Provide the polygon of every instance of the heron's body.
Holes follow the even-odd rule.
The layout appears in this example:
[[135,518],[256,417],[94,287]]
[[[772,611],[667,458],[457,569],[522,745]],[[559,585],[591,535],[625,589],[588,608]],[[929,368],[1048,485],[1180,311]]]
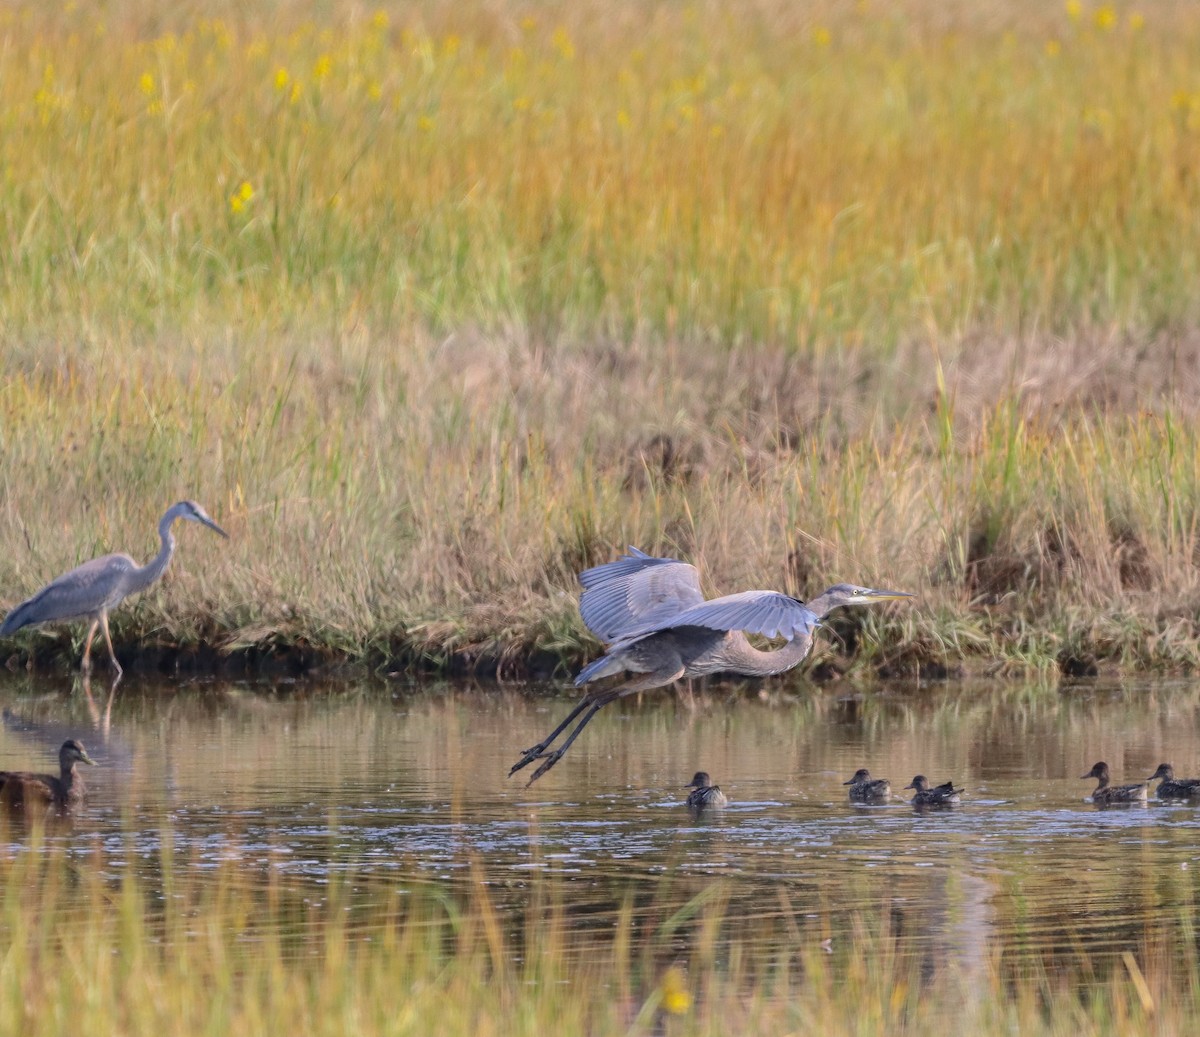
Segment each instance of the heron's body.
[[1176,778],[1172,765],[1163,762],[1146,781],[1161,779],[1156,791],[1157,799],[1187,799],[1193,797],[1200,796],[1200,779]]
[[90,648],[98,626],[102,629],[111,662],[118,677],[122,671],[113,651],[107,613],[130,595],[145,589],[163,574],[174,552],[176,544],[171,528],[175,520],[181,518],[198,522],[227,538],[227,534],[194,501],[182,501],[170,507],[160,520],[158,530],[161,543],[159,554],[145,566],[140,566],[126,553],[114,553],[90,560],[60,576],[11,610],[0,627],[0,637],[9,635],[26,626],[47,622],[86,618],[91,621],[86,640],[82,664],[84,672],[91,671]]
[[689,808],[700,810],[705,809],[718,809],[726,807],[729,801],[727,797],[718,786],[712,785],[710,775],[706,772],[696,772],[691,782],[684,787],[694,790],[687,797],[686,803]]
[[68,808],[82,801],[86,791],[82,780],[76,772],[76,763],[94,764],[81,743],[73,739],[64,742],[60,750],[60,775],[25,772],[0,772],[0,803],[11,809],[23,809],[27,807],[50,806]]
[[1101,760],[1085,775],[1081,776],[1081,781],[1095,777],[1099,783],[1090,798],[1098,805],[1121,803],[1145,802],[1148,797],[1148,785],[1143,783],[1114,786],[1110,785],[1110,773],[1108,765]]
[[923,775],[917,775],[906,788],[916,790],[911,802],[915,806],[950,806],[959,803],[963,789],[955,789],[952,780],[937,786],[931,786],[927,778]]
[[855,772],[851,779],[843,784],[849,787],[848,792],[850,801],[865,803],[883,802],[889,799],[891,795],[891,788],[889,779],[872,779],[867,769],[861,768]]
[[[574,681],[580,687],[607,677],[633,673],[633,679],[603,691],[586,693],[576,708],[548,738],[525,752],[510,774],[538,759],[543,761],[530,780],[531,785],[557,762],[598,710],[615,699],[670,684],[678,680],[726,672],[750,676],[771,676],[793,668],[810,653],[816,629],[827,612],[839,606],[912,597],[908,594],[839,584],[806,604],[788,595],[770,591],[748,591],[705,600],[695,567],[676,559],[652,557],[631,547],[629,555],[582,573],[581,615],[587,628],[610,646],[605,655],[583,668]],[[762,650],[752,646],[747,633],[786,641],[778,650]],[[548,746],[583,711],[587,713],[558,749],[549,752]]]

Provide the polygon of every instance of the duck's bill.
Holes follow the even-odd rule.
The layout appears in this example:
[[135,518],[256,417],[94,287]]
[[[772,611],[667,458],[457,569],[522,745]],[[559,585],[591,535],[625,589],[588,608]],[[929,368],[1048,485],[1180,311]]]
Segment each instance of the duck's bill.
[[85,752],[81,752],[79,757],[80,761],[86,764],[95,766],[96,762]]

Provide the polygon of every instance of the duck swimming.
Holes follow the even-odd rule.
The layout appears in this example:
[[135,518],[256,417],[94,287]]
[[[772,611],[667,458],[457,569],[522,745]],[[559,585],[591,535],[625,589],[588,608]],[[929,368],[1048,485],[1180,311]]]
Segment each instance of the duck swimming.
[[1095,763],[1090,771],[1080,778],[1084,780],[1095,777],[1099,782],[1091,796],[1092,801],[1100,806],[1115,803],[1143,802],[1147,800],[1148,787],[1145,783],[1116,786],[1109,785],[1110,773],[1107,763],[1100,761]]
[[1161,780],[1156,792],[1157,799],[1184,799],[1200,795],[1200,779],[1188,778],[1176,779],[1172,765],[1168,763],[1161,763],[1155,772],[1146,781]]
[[721,790],[719,786],[712,785],[709,773],[700,771],[695,773],[691,781],[683,787],[693,789],[686,801],[688,807],[697,809],[710,808],[722,808],[728,805],[728,798]]
[[856,771],[851,779],[842,784],[849,787],[848,793],[850,801],[867,803],[882,802],[890,798],[891,794],[891,788],[889,779],[872,779],[867,768],[861,768]]
[[911,801],[914,806],[949,806],[959,803],[961,794],[964,790],[955,788],[951,780],[940,785],[931,787],[927,778],[919,773],[905,789],[914,789],[915,793]]
[[96,762],[90,758],[82,744],[74,739],[69,739],[61,746],[59,754],[60,772],[59,776],[27,772],[0,772],[0,803],[11,808],[23,808],[27,806],[53,806],[65,808],[75,805],[83,799],[86,791],[82,779],[76,774],[76,763],[81,762],[92,766]]

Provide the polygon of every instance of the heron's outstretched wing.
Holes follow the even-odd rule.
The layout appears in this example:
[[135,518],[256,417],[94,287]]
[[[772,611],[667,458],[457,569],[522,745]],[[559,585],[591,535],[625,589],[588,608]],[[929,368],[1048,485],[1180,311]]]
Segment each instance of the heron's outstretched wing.
[[122,554],[112,554],[93,559],[58,577],[31,597],[13,608],[0,627],[0,635],[7,635],[25,626],[50,620],[68,619],[91,614],[112,605],[114,600],[119,600],[124,578],[136,566],[132,559]]
[[[671,616],[667,621],[656,623],[657,629],[691,626],[724,631],[742,631],[772,638],[780,637],[790,640],[811,635],[819,623],[819,617],[798,600],[782,593],[766,591],[746,591],[701,602]],[[636,636],[644,631],[630,630],[628,636]]]
[[652,557],[631,546],[629,554],[607,564],[584,571],[579,578],[584,588],[580,603],[580,612],[586,626],[598,637],[607,642],[615,641],[636,630],[674,625],[669,621],[682,612],[705,601],[696,569],[690,564],[674,559]]

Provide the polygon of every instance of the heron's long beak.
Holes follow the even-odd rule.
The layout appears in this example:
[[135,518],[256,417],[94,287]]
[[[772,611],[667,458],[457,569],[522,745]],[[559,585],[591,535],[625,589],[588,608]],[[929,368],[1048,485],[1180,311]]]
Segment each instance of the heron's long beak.
[[881,601],[906,599],[915,597],[913,593],[885,590],[869,589],[864,592],[862,596],[862,603],[867,603]]
[[207,517],[200,518],[201,523],[215,532],[224,538],[229,539],[229,534],[225,531],[211,519]]

